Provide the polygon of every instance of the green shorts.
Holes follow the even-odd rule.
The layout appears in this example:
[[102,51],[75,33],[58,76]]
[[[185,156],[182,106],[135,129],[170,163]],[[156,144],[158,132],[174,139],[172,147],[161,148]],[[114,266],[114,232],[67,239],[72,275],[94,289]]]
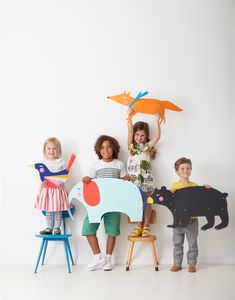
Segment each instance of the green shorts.
[[[103,215],[102,218],[104,221],[105,232],[108,236],[112,236],[114,237],[120,235],[120,222],[121,216],[120,212],[110,212]],[[100,223],[89,223],[89,220],[87,215],[86,218],[84,220],[82,230],[82,234],[83,236],[92,235],[96,235],[96,233],[99,227]]]

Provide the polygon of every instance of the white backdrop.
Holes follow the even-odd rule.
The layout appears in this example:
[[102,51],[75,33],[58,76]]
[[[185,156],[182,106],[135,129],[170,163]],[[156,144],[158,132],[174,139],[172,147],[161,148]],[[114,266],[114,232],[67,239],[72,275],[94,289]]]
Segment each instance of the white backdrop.
[[[234,0],[149,0],[51,1],[13,0],[0,2],[0,97],[2,105],[1,114],[1,234],[0,263],[34,263],[39,249],[39,241],[33,236],[46,225],[40,212],[33,208],[39,184],[39,180],[35,170],[26,167],[31,163],[40,162],[43,142],[48,136],[56,136],[61,140],[65,161],[73,151],[78,155],[72,171],[73,177],[68,184],[68,190],[85,175],[89,174],[90,167],[96,158],[93,149],[94,142],[100,134],[108,134],[117,138],[121,145],[120,159],[127,161],[126,133],[126,107],[107,100],[107,96],[130,90],[135,97],[138,92],[147,90],[152,98],[170,99],[185,110],[180,113],[166,111],[166,124],[162,126],[162,137],[158,145],[158,155],[153,164],[157,187],[164,185],[168,186],[177,179],[173,167],[174,161],[183,155],[193,160],[192,180],[202,184],[207,183],[220,190],[229,193],[228,201],[230,217],[230,223],[227,229],[217,232],[213,229],[199,233],[199,263],[235,263],[234,220],[235,197],[234,182],[234,105],[232,100],[235,94],[233,86],[235,65],[231,55],[234,51]],[[172,263],[172,231],[165,226],[173,221],[170,213],[165,207],[156,207],[158,212],[158,223],[151,228],[158,236],[157,250],[160,263]],[[78,203],[75,221],[69,220],[69,229],[73,234],[72,249],[79,265],[89,261],[91,253],[85,238],[81,236],[82,223],[86,212],[83,206]],[[121,228],[122,234],[117,240],[114,256],[117,263],[125,263],[128,246],[126,237],[132,227],[127,224],[127,218],[123,214]],[[64,262],[63,245],[51,246],[48,255],[50,262]],[[136,262],[151,263],[149,247],[137,247]],[[134,121],[141,120],[149,121],[151,132],[154,132],[154,117],[137,114]],[[106,250],[103,225],[99,233],[102,250]],[[200,218],[201,225],[207,221]]]

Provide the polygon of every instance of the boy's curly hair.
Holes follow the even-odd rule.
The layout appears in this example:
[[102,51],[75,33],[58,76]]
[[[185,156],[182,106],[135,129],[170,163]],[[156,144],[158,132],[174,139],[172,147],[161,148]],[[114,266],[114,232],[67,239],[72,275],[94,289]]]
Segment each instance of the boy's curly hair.
[[96,153],[97,154],[99,159],[102,159],[102,157],[100,153],[102,146],[103,142],[105,141],[109,141],[112,147],[113,151],[113,159],[117,159],[119,154],[120,146],[117,140],[114,138],[110,136],[106,135],[101,135],[97,140],[94,146],[94,149]]
[[180,158],[175,162],[174,166],[176,171],[178,171],[179,167],[181,164],[185,164],[185,163],[190,165],[192,169],[192,163],[190,159],[183,157],[181,158]]

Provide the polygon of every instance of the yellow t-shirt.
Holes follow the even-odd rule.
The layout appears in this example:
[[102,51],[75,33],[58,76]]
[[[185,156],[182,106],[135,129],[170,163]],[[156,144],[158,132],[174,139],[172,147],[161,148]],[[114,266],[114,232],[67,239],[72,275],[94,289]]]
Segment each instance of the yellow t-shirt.
[[176,190],[189,187],[197,186],[197,183],[193,182],[188,183],[190,184],[184,185],[180,182],[174,182],[173,184],[172,182],[171,189]]
[[[173,184],[172,182],[171,188],[172,190],[176,190],[189,187],[197,186],[197,183],[193,182],[188,183],[190,184],[185,185],[180,182],[174,182]],[[198,218],[194,216],[191,216],[190,219],[193,220],[194,220]]]

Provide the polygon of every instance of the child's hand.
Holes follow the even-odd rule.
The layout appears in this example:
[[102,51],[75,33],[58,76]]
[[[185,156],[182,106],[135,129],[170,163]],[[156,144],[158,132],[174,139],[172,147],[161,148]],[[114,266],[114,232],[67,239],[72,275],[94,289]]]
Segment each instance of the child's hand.
[[212,187],[210,185],[206,184],[204,184],[204,186],[206,189],[210,189]]
[[157,123],[158,121],[159,123],[160,115],[158,113],[156,114],[155,115]]
[[46,188],[48,187],[48,185],[45,179],[41,184],[41,187]]
[[86,184],[90,183],[91,182],[91,178],[89,176],[85,176],[82,178],[82,182]]
[[125,176],[120,179],[122,179],[126,181],[130,181],[131,179],[129,175],[125,175]]
[[128,108],[127,113],[128,116],[132,114],[134,111],[132,108]]
[[60,189],[64,188],[65,184],[63,183],[62,182],[59,186],[59,190]]

